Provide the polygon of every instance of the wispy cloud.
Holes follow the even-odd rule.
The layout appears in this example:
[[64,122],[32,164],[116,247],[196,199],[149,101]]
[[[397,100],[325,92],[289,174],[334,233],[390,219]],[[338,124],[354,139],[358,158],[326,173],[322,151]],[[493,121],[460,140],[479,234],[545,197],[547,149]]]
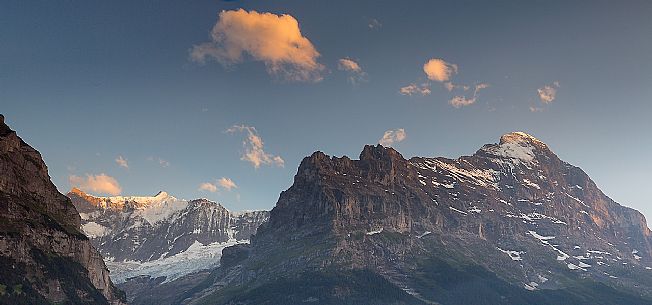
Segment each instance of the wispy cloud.
[[217,185],[216,185],[210,182],[203,182],[205,183],[201,183],[198,189],[200,191],[204,191],[211,192],[213,193],[218,191]]
[[129,168],[128,162],[123,156],[119,155],[115,160],[115,161],[119,166],[124,168],[127,169]]
[[284,167],[284,160],[279,156],[267,153],[264,149],[264,144],[262,138],[259,136],[255,127],[243,125],[235,125],[225,131],[228,133],[244,132],[247,136],[243,141],[243,145],[244,151],[241,160],[249,162],[256,168],[258,168],[262,165],[274,165],[280,167]]
[[233,189],[238,188],[238,187],[232,179],[224,177],[223,177],[213,182],[204,182],[199,185],[198,190],[201,191],[211,192],[213,193],[218,192],[220,188],[227,191],[231,191]]
[[170,162],[162,158],[158,157],[151,156],[146,158],[147,161],[154,162],[158,163],[161,167],[165,168],[170,166]]
[[326,68],[316,60],[321,55],[308,38],[304,37],[300,30],[298,21],[292,16],[286,14],[280,15],[259,12],[240,10],[222,11],[219,15],[219,19],[211,31],[211,41],[196,45],[190,51],[190,59],[199,63],[204,63],[209,59],[214,59],[225,65],[235,64],[243,61],[244,54],[248,54],[253,60],[263,62],[269,73],[291,81],[318,81],[322,79],[322,72]]
[[238,187],[233,181],[232,179],[224,177],[222,177],[217,181],[220,186],[224,189],[229,191],[233,189]]
[[424,96],[431,94],[431,90],[429,84],[425,83],[420,85],[413,83],[406,86],[400,88],[399,93],[403,95],[407,95],[410,96],[414,94],[418,94]]
[[559,83],[560,82],[556,81],[549,85],[546,85],[538,89],[537,90],[539,97],[541,102],[545,104],[549,104],[553,102],[556,98],[558,87],[559,89]]
[[485,83],[479,83],[481,84],[476,84],[474,87],[473,94],[471,97],[461,96],[462,95],[454,96],[450,101],[449,99],[449,104],[456,108],[459,108],[471,105],[477,102],[478,94],[480,91],[489,87],[489,85]]
[[[450,92],[456,91],[453,96],[448,100],[449,104],[456,108],[460,108],[466,106],[471,105],[477,102],[479,91],[489,87],[487,83],[480,83],[472,87],[468,85],[457,84],[452,81],[453,76],[458,73],[458,65],[447,62],[440,58],[430,58],[423,66],[423,71],[429,81],[441,83],[446,90]],[[400,94],[411,96],[417,94],[424,96],[431,94],[431,83],[427,82],[420,85],[413,83],[399,89]],[[467,93],[473,87],[472,95],[468,97]]]
[[338,60],[338,69],[346,72],[350,75],[348,79],[352,84],[356,84],[362,81],[364,81],[367,74],[362,69],[359,64],[355,61],[349,58],[343,58]]
[[158,158],[158,162],[160,166],[164,167],[168,167],[170,166],[170,162],[161,158]]
[[405,139],[407,135],[404,129],[400,127],[400,129],[389,130],[385,131],[385,132],[382,137],[378,142],[380,144],[384,146],[391,146],[395,143],[401,142]]
[[368,26],[369,29],[374,30],[380,29],[382,27],[382,23],[378,20],[374,18],[370,18],[372,19],[369,19]]
[[100,194],[119,195],[122,190],[119,184],[116,179],[103,173],[97,175],[86,174],[86,177],[82,177],[74,175],[69,176],[69,182],[72,187],[76,187],[86,192]]

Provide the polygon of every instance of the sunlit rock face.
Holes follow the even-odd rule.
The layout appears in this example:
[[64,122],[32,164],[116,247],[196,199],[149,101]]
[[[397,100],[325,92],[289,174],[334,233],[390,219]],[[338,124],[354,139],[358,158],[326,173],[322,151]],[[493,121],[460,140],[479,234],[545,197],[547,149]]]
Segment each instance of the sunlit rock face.
[[0,304],[44,304],[49,303],[82,304],[124,304],[124,294],[114,287],[101,256],[80,230],[81,220],[76,210],[68,198],[58,192],[48,176],[47,168],[38,152],[20,139],[4,122],[4,117],[0,116],[0,286],[3,292],[0,298]]
[[358,160],[333,157],[317,152],[302,161],[291,187],[282,193],[266,224],[261,226],[250,244],[225,249],[225,264],[211,272],[212,285],[204,284],[181,296],[191,303],[254,304],[264,299],[285,304],[298,304],[306,300],[327,304],[353,303],[358,304],[608,304],[613,303],[652,304],[652,253],[650,233],[644,218],[639,212],[620,205],[603,194],[582,170],[561,160],[540,140],[521,132],[502,135],[498,144],[486,144],[474,154],[456,159],[415,157],[408,160],[392,148],[365,146]]
[[269,216],[269,211],[231,212],[218,203],[206,199],[186,200],[176,198],[162,191],[153,196],[125,196],[103,197],[89,195],[78,189],[73,189],[67,194],[81,214],[81,227],[85,233],[106,258],[113,280],[118,283],[123,283],[132,277],[144,275],[154,278],[163,277],[167,282],[191,273],[218,266],[222,250],[228,246],[249,242],[249,238]]

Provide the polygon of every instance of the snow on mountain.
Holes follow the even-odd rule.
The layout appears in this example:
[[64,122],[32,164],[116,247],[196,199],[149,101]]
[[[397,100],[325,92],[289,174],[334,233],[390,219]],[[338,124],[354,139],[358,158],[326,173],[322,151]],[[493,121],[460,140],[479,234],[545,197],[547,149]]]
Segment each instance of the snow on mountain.
[[102,254],[111,273],[111,278],[119,284],[131,277],[145,275],[155,278],[164,277],[169,281],[190,273],[213,267],[218,264],[222,249],[231,245],[249,242],[250,237],[269,216],[269,211],[255,211],[231,212],[218,203],[206,199],[188,200],[178,199],[165,192],[160,192],[154,196],[122,196],[104,197],[88,195],[78,189],[73,189],[67,194],[79,212],[82,220],[81,228]]
[[232,245],[248,243],[248,240],[230,240],[226,242],[217,242],[206,245],[196,241],[185,251],[175,255],[145,262],[129,260],[127,261],[117,262],[110,260],[106,260],[106,265],[112,271],[111,278],[117,284],[124,283],[127,279],[138,276],[146,275],[152,278],[161,277],[167,278],[163,283],[172,281],[192,272],[214,268],[218,266],[223,249]]

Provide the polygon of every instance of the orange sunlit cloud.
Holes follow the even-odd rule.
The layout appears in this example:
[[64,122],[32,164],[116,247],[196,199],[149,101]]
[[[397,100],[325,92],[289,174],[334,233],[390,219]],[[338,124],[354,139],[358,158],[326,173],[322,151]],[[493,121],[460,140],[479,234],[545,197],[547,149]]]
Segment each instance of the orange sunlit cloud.
[[116,179],[103,173],[97,175],[93,175],[87,174],[86,177],[82,177],[74,175],[69,176],[69,182],[71,186],[76,187],[86,192],[100,194],[119,195],[122,190],[119,184]]
[[254,60],[263,62],[270,74],[277,75],[287,80],[296,81],[318,81],[322,79],[321,74],[325,67],[316,61],[320,54],[308,38],[304,37],[300,30],[298,21],[292,16],[287,14],[277,15],[270,13],[262,13],[241,9],[230,11],[222,11],[219,15],[219,19],[213,28],[211,34],[212,41],[193,46],[189,57],[196,62],[203,63],[208,59],[213,58],[225,65],[242,62],[246,53]]
[[427,74],[428,79],[440,82],[445,82],[449,81],[452,75],[457,73],[457,65],[448,63],[441,59],[433,58],[424,64],[423,71]]

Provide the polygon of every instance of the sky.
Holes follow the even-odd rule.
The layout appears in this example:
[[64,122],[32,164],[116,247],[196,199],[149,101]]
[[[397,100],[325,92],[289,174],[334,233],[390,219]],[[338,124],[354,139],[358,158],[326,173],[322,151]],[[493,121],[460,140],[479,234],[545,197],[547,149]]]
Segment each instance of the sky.
[[486,143],[497,143],[502,134],[522,130],[544,141],[562,159],[585,170],[607,195],[652,217],[650,193],[652,137],[652,1],[202,1],[83,1],[0,1],[0,112],[24,140],[42,153],[53,181],[64,194],[74,185],[97,195],[154,195],[161,189],[181,199],[210,198],[233,210],[272,209],[281,191],[289,187],[301,159],[318,149],[331,155],[357,157],[365,144],[381,143],[394,147],[405,156],[469,156]]

